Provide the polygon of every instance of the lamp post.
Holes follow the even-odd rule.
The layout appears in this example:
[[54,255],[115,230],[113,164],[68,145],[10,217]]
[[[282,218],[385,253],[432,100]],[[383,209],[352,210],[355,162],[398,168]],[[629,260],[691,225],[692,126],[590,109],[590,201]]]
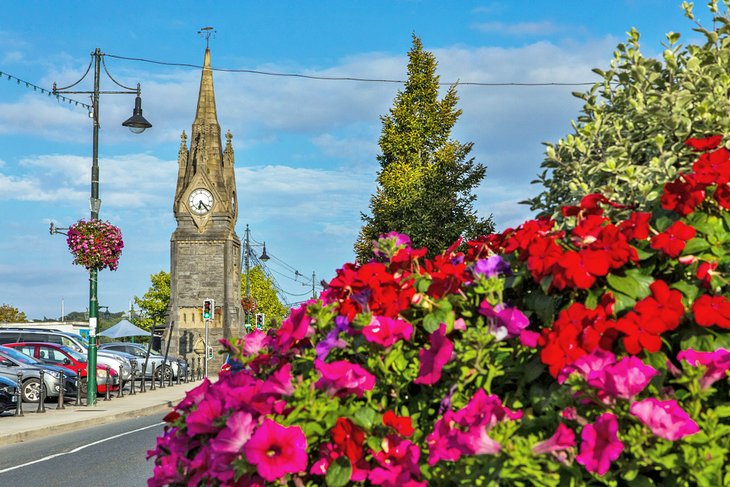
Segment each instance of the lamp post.
[[[98,156],[99,134],[99,98],[101,94],[136,94],[135,105],[132,116],[121,124],[129,128],[132,132],[137,134],[152,126],[142,115],[140,83],[136,89],[125,86],[116,81],[110,74],[104,62],[104,55],[98,47],[91,55],[92,59],[89,68],[93,62],[94,70],[93,91],[81,91],[69,90],[85,78],[89,70],[76,82],[66,87],[57,88],[55,82],[53,88],[53,94],[90,94],[92,99],[93,139],[91,179],[90,214],[92,220],[98,219],[101,203],[99,196],[99,173]],[[98,312],[97,287],[98,269],[89,269],[89,329],[88,370],[96,370],[97,358],[96,333],[98,322]],[[108,77],[118,86],[124,89],[124,91],[100,91],[100,69],[102,64]],[[96,403],[96,397],[97,387],[95,374],[89,373],[88,379],[87,405],[93,407]]]
[[[244,253],[244,265],[246,277],[245,290],[245,295],[247,302],[250,302],[250,256],[251,250],[249,225],[247,223],[245,231],[244,247],[243,251]],[[266,252],[266,246],[264,241],[263,246],[263,250],[259,260],[263,262],[267,262],[270,259]],[[249,325],[249,316],[250,314],[248,310],[244,310],[245,315],[244,318],[244,326]]]

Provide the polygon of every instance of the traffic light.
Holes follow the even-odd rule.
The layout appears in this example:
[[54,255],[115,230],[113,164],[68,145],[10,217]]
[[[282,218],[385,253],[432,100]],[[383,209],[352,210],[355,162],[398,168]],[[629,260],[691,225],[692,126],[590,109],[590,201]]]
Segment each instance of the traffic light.
[[203,318],[206,320],[213,320],[214,318],[214,300],[212,299],[205,299],[203,305]]
[[256,316],[256,327],[261,330],[264,326],[265,316],[263,313],[257,313]]

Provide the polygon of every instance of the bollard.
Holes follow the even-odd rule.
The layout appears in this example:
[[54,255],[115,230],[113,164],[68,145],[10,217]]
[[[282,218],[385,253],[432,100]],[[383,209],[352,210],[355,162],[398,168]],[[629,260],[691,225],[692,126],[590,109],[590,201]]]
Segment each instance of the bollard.
[[182,366],[178,361],[178,372],[176,380],[176,384],[179,385],[181,384]]
[[123,389],[124,383],[122,379],[123,367],[123,365],[120,365],[119,370],[119,391],[117,395],[118,399],[119,398],[123,397]]
[[16,394],[17,398],[15,416],[24,416],[22,405],[22,381],[23,373],[18,371],[17,375],[18,379],[17,380]]
[[202,378],[201,359],[199,356],[197,359],[197,380],[201,380]]
[[170,367],[170,375],[168,379],[168,386],[171,387],[173,386],[173,381],[174,371],[172,367]]
[[138,372],[136,366],[135,364],[135,366],[132,373],[130,384],[130,390],[129,395],[134,395],[136,394],[135,389],[135,385],[137,373]]
[[111,386],[111,372],[110,367],[108,364],[106,367],[106,379],[105,396],[103,400],[104,401],[110,401],[111,399],[111,392],[110,394]]
[[156,368],[156,364],[153,360],[152,365],[152,373],[150,389],[151,391],[156,389],[156,386],[155,381],[156,383],[155,376]]
[[142,393],[146,392],[146,370],[143,370],[141,376],[140,393]]
[[[76,379],[75,380],[77,391],[75,406],[80,406],[82,405],[81,400],[81,393],[82,395],[81,389],[82,379],[80,375],[77,375]],[[88,371],[87,374],[88,376]],[[87,393],[88,395],[88,390]]]
[[61,385],[59,393],[57,407],[56,409],[65,409],[64,399],[65,383],[66,385],[65,379],[65,375],[63,371],[61,371],[60,374],[60,379]]
[[45,396],[45,378],[44,380],[45,371],[41,369],[39,372],[40,378],[40,387],[38,403],[38,408],[36,413],[44,413],[46,412],[44,404]]
[[165,387],[165,382],[164,378],[165,370],[165,362],[163,361],[160,367],[160,371],[158,375],[159,385],[157,387],[161,389]]

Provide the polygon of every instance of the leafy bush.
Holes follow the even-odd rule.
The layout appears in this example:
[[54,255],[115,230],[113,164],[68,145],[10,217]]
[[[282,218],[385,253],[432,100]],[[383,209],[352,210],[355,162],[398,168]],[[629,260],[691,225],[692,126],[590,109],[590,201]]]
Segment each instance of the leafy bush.
[[[365,264],[345,264],[320,297],[294,310],[278,331],[250,333],[232,351],[244,365],[243,373],[223,373],[215,384],[206,380],[168,415],[166,431],[150,454],[156,461],[151,485],[262,485],[269,483],[340,486],[352,483],[388,486],[453,485],[638,485],[730,485],[730,466],[726,465],[730,443],[728,370],[730,366],[728,272],[730,154],[715,137],[688,141],[690,148],[703,152],[694,163],[682,161],[691,170],[663,188],[663,195],[651,212],[638,212],[593,193],[561,211],[570,229],[560,229],[547,217],[469,243],[465,252],[458,251],[459,242],[431,261],[403,235],[389,233],[375,242],[376,259]],[[614,221],[603,215],[606,207],[624,215]]]

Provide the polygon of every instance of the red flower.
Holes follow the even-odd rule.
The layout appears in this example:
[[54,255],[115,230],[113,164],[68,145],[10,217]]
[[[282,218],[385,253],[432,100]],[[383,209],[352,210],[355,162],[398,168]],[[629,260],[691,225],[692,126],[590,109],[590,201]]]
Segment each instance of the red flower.
[[730,182],[730,152],[723,147],[715,151],[703,154],[697,160],[692,167],[698,182],[706,185],[715,184],[721,185]]
[[561,260],[564,253],[561,247],[556,243],[557,237],[552,236],[536,239],[531,246],[527,260],[527,266],[536,282],[540,282],[546,276],[550,274],[554,265]]
[[689,147],[696,151],[706,151],[714,149],[718,147],[722,141],[722,135],[713,135],[703,138],[691,138],[687,139],[684,143]]
[[696,299],[693,304],[692,309],[697,324],[704,327],[716,325],[724,329],[730,329],[730,301],[725,297],[721,295],[716,296],[705,294]]
[[608,273],[610,260],[608,255],[605,251],[591,250],[584,250],[579,252],[572,251],[568,251],[563,254],[562,258],[557,264],[560,268],[564,269],[564,275],[567,279],[568,283],[579,289],[589,289],[595,282],[597,276],[604,276]]
[[636,250],[630,246],[626,237],[615,225],[610,224],[602,228],[595,241],[588,247],[592,250],[598,250],[603,251],[608,255],[610,269],[617,269],[623,266],[630,260],[634,262],[638,260],[638,256]]
[[680,221],[676,221],[668,228],[663,232],[651,238],[651,247],[657,250],[661,250],[670,257],[675,258],[679,256],[683,250],[688,240],[694,238],[696,231],[694,228]]
[[397,416],[392,410],[388,410],[383,416],[382,421],[384,425],[392,428],[401,435],[409,438],[415,431],[412,425],[411,417],[407,416]]
[[702,286],[709,289],[711,285],[712,276],[716,274],[717,262],[702,262],[699,266],[696,273],[697,277],[701,282]]
[[365,433],[363,429],[355,425],[350,419],[341,417],[337,419],[336,425],[332,428],[332,440],[350,460],[353,464],[358,462],[362,458],[363,452],[363,443],[365,439]]
[[692,213],[695,209],[705,199],[704,185],[699,184],[695,178],[687,175],[681,175],[675,181],[665,184],[663,194],[661,198],[661,204],[663,209],[674,211],[683,216]]
[[682,301],[682,295],[680,291],[670,289],[666,282],[659,280],[655,280],[650,286],[653,295],[640,300],[636,305],[634,309],[641,317],[642,327],[650,332],[659,333],[677,328],[685,310]]
[[645,240],[649,235],[649,221],[651,217],[651,213],[647,212],[632,212],[628,219],[620,223],[619,224],[619,228],[624,234],[628,240]]
[[730,210],[730,186],[727,184],[721,184],[723,185],[718,185],[713,196],[719,205],[727,210]]
[[463,261],[463,254],[456,257],[444,254],[436,256],[432,261],[427,259],[424,263],[424,271],[431,277],[432,281],[429,287],[428,292],[431,296],[437,299],[449,294],[458,293],[462,285],[470,279],[470,275],[467,271],[466,265]]

